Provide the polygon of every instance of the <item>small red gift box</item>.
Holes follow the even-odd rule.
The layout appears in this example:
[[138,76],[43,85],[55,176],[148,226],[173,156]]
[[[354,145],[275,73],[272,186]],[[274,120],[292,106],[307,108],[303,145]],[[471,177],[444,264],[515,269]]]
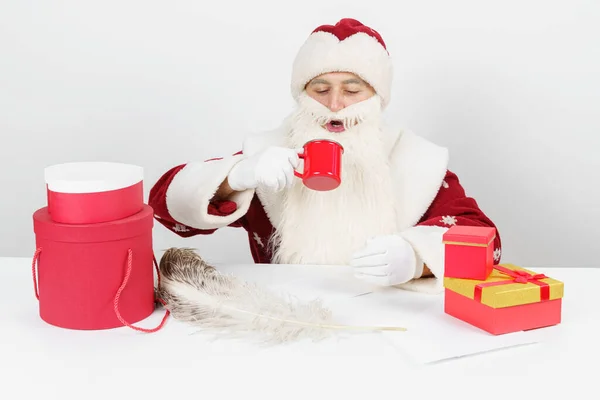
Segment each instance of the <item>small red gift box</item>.
[[82,224],[101,223],[123,219],[142,211],[144,206],[143,199],[143,169],[139,166],[118,163],[102,162],[74,162],[50,166],[45,169],[45,177],[47,192],[48,211],[53,221],[68,224]]
[[491,227],[465,226],[452,226],[443,236],[443,242],[445,247],[444,272],[444,277],[457,278],[486,280],[491,273],[493,268],[493,242],[496,236],[496,229]]
[[494,267],[492,274],[485,280],[479,280],[452,278],[444,278],[445,295],[444,310],[447,314],[495,335],[540,328],[555,325],[561,323],[561,312],[564,283],[554,279],[511,264],[502,264]]

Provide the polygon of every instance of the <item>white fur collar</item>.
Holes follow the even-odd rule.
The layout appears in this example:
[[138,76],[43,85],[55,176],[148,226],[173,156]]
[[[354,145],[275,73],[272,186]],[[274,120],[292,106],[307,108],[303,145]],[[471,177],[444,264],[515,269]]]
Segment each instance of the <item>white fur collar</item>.
[[[393,173],[395,200],[398,204],[398,227],[403,230],[415,225],[426,211],[437,194],[447,170],[449,157],[448,150],[433,143],[409,131],[393,130],[387,129],[387,138],[390,151],[389,155]],[[282,146],[285,141],[285,129],[283,126],[277,129],[249,136],[243,143],[243,153],[247,155],[255,154],[270,146]],[[271,198],[265,193],[258,191],[258,195],[272,221],[279,217],[275,199]]]
[[396,201],[400,203],[397,209],[400,229],[403,230],[415,225],[427,210],[436,196],[441,186],[447,171],[449,159],[449,153],[447,149],[437,145],[409,131],[405,131],[397,137],[397,141],[390,154],[392,166],[395,176]]

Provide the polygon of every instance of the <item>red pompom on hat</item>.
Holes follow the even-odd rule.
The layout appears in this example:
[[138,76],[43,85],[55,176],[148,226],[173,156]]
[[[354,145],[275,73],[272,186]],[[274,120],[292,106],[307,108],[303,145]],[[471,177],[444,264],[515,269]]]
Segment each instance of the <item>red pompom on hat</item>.
[[388,105],[390,98],[393,73],[392,63],[384,41],[378,32],[354,19],[346,18],[333,25],[323,25],[315,29],[301,47],[293,63],[291,88],[293,97],[296,99],[303,90],[308,82],[318,75],[331,72],[348,72],[356,74],[371,85],[382,99],[382,108]]

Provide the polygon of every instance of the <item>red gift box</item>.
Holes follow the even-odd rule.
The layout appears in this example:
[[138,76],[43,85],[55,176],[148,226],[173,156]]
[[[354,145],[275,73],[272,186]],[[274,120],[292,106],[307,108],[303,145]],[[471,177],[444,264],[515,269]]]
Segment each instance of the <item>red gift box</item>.
[[493,242],[496,236],[496,229],[491,227],[465,226],[453,226],[447,230],[443,236],[443,242],[445,247],[444,272],[444,277],[485,280],[491,274],[493,267]]
[[[153,225],[153,209],[145,204],[142,211],[130,217],[110,222],[91,224],[63,224],[52,220],[47,207],[37,210],[33,216],[36,246],[36,251],[33,268],[36,293],[39,300],[39,315],[47,323],[59,327],[82,330],[93,330],[113,328],[137,322],[149,316],[154,310],[154,261],[152,233]],[[37,260],[37,273],[35,268]]]
[[54,221],[61,223],[78,224],[86,224],[107,222],[129,217],[141,211],[144,205],[143,200],[143,169],[139,166],[118,163],[102,162],[75,162],[50,166],[45,169],[45,177],[47,192],[48,211]]
[[554,279],[511,264],[503,264],[495,266],[491,275],[485,280],[478,280],[454,278],[444,278],[445,296],[444,309],[447,314],[459,319],[495,335],[540,328],[555,325],[561,323],[561,312],[564,283]]

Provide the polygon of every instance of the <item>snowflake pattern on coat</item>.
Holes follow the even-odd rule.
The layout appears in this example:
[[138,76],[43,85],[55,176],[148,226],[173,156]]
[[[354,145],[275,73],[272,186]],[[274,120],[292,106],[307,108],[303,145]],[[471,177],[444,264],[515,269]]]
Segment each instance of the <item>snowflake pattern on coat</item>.
[[456,225],[457,223],[457,219],[453,216],[443,216],[440,221],[442,223],[446,225]]
[[262,247],[264,247],[264,244],[262,238],[257,234],[259,233],[253,232],[253,237],[257,244],[261,246]]
[[495,262],[499,262],[499,261],[501,258],[501,254],[502,252],[500,248],[496,248],[493,253],[493,258]]

